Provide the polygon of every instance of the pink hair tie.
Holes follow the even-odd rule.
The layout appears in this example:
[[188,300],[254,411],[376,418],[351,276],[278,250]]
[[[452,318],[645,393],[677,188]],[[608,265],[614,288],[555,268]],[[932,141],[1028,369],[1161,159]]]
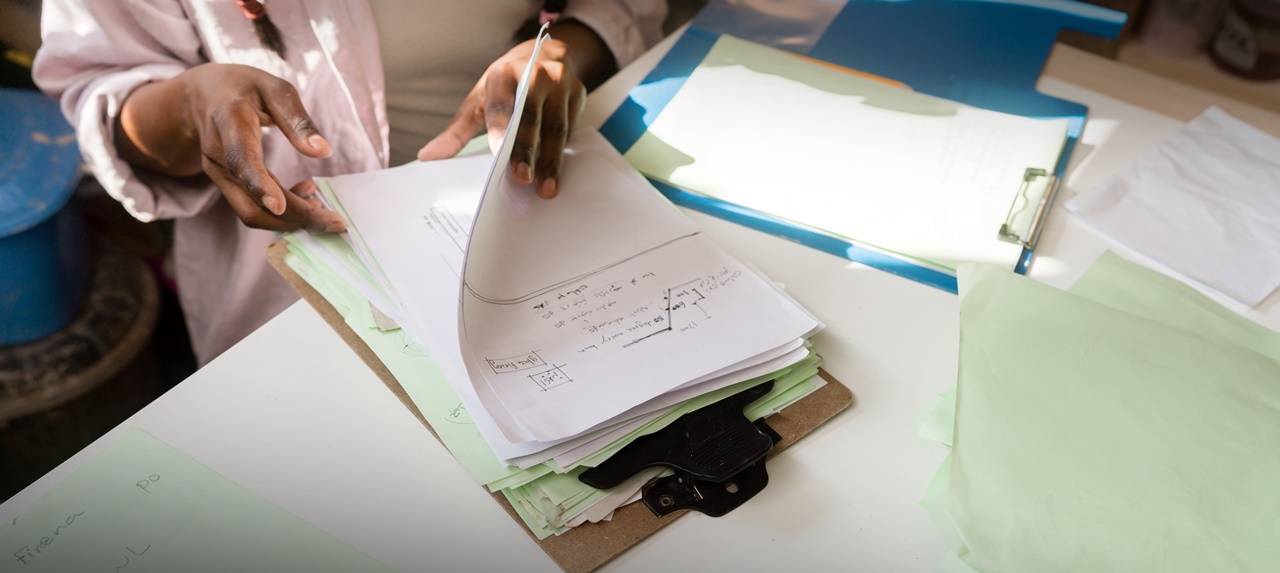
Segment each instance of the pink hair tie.
[[256,20],[265,14],[265,7],[263,2],[259,0],[236,0],[238,5],[240,6],[246,18],[250,20]]

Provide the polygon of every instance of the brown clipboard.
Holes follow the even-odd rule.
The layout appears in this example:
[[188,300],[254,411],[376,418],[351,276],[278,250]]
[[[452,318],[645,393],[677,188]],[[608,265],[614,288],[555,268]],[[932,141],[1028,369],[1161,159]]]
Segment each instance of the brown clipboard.
[[[503,495],[495,492],[490,494],[549,556],[567,573],[587,573],[595,570],[684,514],[687,510],[679,511],[662,518],[657,517],[639,502],[618,508],[610,521],[584,524],[560,535],[539,540],[528,529]],[[370,368],[434,436],[434,431],[403,388],[379,358],[347,324],[344,319],[324,297],[287,265],[284,259],[289,253],[287,244],[279,239],[268,248],[266,255],[270,263]],[[828,384],[769,418],[768,423],[782,438],[769,454],[770,458],[850,406],[853,400],[851,391],[821,368],[818,373]]]

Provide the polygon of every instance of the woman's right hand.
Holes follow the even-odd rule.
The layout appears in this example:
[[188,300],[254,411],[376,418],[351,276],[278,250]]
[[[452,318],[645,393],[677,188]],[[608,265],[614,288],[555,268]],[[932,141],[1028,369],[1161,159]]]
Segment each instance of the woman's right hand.
[[324,208],[315,196],[315,184],[305,180],[288,189],[264,166],[261,137],[262,127],[277,127],[298,151],[311,158],[326,158],[333,152],[306,112],[293,85],[266,72],[249,66],[210,63],[195,67],[171,79],[142,85],[127,97],[116,124],[115,142],[122,156],[132,164],[173,176],[207,175],[220,190],[238,217],[249,227],[278,231],[305,229],[318,232],[341,232],[346,226],[340,215]]

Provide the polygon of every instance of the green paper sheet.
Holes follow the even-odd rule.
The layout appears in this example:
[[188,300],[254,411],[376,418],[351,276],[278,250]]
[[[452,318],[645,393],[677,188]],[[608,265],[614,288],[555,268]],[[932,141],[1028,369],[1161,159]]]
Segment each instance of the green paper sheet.
[[917,423],[919,437],[939,442],[948,447],[952,446],[955,418],[956,389],[954,386],[946,392],[937,397],[935,403]]
[[[292,235],[286,235],[290,252],[284,261],[334,307],[358,336],[375,352],[401,384],[449,450],[477,482],[506,496],[531,531],[540,539],[546,538],[562,528],[566,522],[607,494],[576,481],[576,474],[613,454],[635,438],[661,429],[685,413],[711,403],[771,378],[776,378],[774,389],[746,409],[745,414],[753,420],[778,410],[812,392],[821,360],[814,354],[782,370],[693,398],[569,468],[561,468],[552,460],[523,470],[500,463],[471,423],[452,388],[430,358],[413,347],[403,332],[381,332],[376,329],[366,300],[304,242]],[[371,283],[372,277],[351,248],[342,240],[323,236],[319,245],[338,259],[356,279]]]
[[[302,244],[290,242],[290,255],[284,261],[334,306],[351,328],[385,364],[428,420],[441,440],[473,479],[480,484],[488,484],[523,472],[500,462],[470,420],[457,395],[435,363],[413,343],[403,331],[380,332],[375,328],[371,313],[367,312],[368,302],[354,289],[316,258]],[[342,241],[330,241],[326,247],[345,260],[356,260],[353,250]],[[362,270],[363,266],[351,265]]]
[[132,428],[35,502],[21,517],[0,528],[2,548],[0,571],[30,572],[113,571],[151,571],[218,572],[233,571],[390,572],[385,567],[136,428]]
[[1278,335],[1243,319],[1168,278],[1107,255],[1068,293],[993,267],[964,268],[960,273],[961,343],[954,446],[946,490],[938,500],[961,543],[959,558],[985,573],[1024,571],[1182,571],[1193,572],[1275,571],[1280,559],[1280,366],[1273,352]]
[[1069,290],[1071,293],[1123,311],[1236,345],[1251,349],[1280,361],[1280,334],[1246,318],[1221,305],[1187,285],[1142,266],[1129,262],[1110,252],[1105,252]]

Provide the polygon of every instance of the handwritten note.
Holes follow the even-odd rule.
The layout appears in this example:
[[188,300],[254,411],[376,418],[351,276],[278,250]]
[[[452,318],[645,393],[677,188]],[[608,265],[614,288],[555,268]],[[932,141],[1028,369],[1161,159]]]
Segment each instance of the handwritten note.
[[97,571],[120,573],[155,571],[332,571],[336,572],[391,571],[382,565],[234,483],[134,427],[36,501],[21,517],[0,528],[0,572],[46,572]]
[[[460,345],[471,383],[508,440],[550,442],[577,436],[691,381],[789,344],[821,327],[818,322],[761,276],[719,246],[661,196],[598,133],[581,129],[572,136],[562,175],[561,192],[555,201],[528,200],[533,191],[504,178],[490,184],[481,198],[467,244],[460,309]],[[518,368],[507,359],[536,352],[540,365]]]
[[[548,441],[579,434],[692,380],[796,342],[818,324],[752,270],[720,249],[709,237],[697,232],[654,245],[633,245],[630,250],[620,247],[620,261],[586,273],[575,272],[572,260],[555,264],[571,280],[506,301],[483,299],[470,290],[463,294],[467,311],[463,319],[469,348],[481,366],[474,384],[483,385],[535,440]],[[617,209],[606,211],[658,221],[662,212]],[[561,229],[556,232],[572,236],[580,231]],[[568,200],[561,208],[573,210]]]

